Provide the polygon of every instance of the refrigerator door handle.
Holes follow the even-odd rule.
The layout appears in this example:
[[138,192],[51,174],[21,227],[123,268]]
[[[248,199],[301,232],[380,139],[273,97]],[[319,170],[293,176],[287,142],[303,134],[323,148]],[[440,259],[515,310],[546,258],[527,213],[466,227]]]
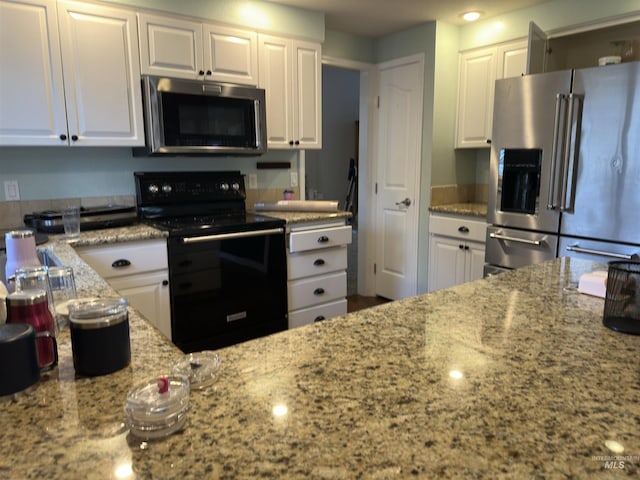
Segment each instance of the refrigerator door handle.
[[[564,149],[563,154],[563,181],[562,185],[560,211],[563,212],[569,212],[573,211],[575,195],[575,179],[577,172],[577,166],[579,154],[580,133],[580,129],[582,106],[582,95],[571,93],[568,97],[568,103],[567,124]],[[573,125],[574,116],[576,120],[576,128],[574,133]],[[578,108],[574,108],[577,102]]]
[[623,254],[611,252],[600,250],[589,249],[580,247],[577,244],[566,246],[566,250],[571,252],[578,253],[588,254],[619,259],[628,260],[633,260],[638,258],[638,254]]
[[490,233],[489,236],[490,238],[499,240],[516,242],[525,244],[530,245],[539,246],[546,242],[543,240],[532,240],[514,237],[505,235],[498,233]]
[[563,153],[559,144],[562,137],[560,133],[561,117],[563,109],[562,107],[566,100],[566,95],[562,93],[557,93],[555,100],[555,109],[553,133],[553,138],[549,181],[547,210],[554,210],[558,207],[556,195],[556,190],[558,155]]

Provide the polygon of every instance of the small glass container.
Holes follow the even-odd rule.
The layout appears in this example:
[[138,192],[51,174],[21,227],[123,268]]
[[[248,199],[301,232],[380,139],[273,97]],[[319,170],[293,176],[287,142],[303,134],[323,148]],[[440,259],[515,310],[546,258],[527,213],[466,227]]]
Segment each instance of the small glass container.
[[147,381],[132,388],[127,394],[125,408],[130,433],[144,440],[163,438],[183,428],[188,418],[190,385],[187,377],[181,375],[177,376],[165,376]]
[[186,376],[189,380],[191,389],[196,390],[201,390],[214,383],[217,379],[219,375],[220,365],[219,355],[212,351],[202,351],[187,354],[173,365],[172,370],[172,374]]

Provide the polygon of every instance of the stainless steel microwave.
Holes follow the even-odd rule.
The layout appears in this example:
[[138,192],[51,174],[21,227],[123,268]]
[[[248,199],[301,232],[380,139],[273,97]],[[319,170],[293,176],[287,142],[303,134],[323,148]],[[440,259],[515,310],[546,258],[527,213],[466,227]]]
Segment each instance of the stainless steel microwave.
[[267,149],[265,98],[265,90],[253,87],[218,83],[199,80],[188,80],[144,75],[142,81],[145,122],[146,154],[193,155],[259,155],[265,153]]

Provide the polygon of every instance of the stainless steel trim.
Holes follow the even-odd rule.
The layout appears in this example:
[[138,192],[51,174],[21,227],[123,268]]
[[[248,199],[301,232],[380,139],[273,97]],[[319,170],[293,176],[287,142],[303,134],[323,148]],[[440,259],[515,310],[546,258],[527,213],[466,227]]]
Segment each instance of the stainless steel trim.
[[568,97],[568,111],[567,116],[564,146],[562,154],[562,180],[561,199],[559,209],[562,212],[571,210],[571,205],[567,205],[567,195],[569,191],[569,182],[571,176],[571,185],[573,188],[573,176],[570,172],[569,168],[571,164],[571,151],[577,152],[577,148],[572,149],[573,141],[573,122],[575,101],[578,97],[572,93]]
[[[575,198],[575,181],[577,174],[580,140],[580,128],[582,108],[582,101],[583,95],[572,93],[569,95],[568,128],[566,150],[566,162],[564,188],[562,194],[562,202],[560,207],[560,211],[565,212],[572,212],[574,208]],[[574,132],[573,125],[574,116],[576,116],[576,128]],[[576,101],[578,104],[577,115],[575,112],[575,107]],[[569,166],[573,167],[569,171]]]
[[620,259],[628,260],[632,260],[639,256],[636,254],[622,254],[600,250],[590,249],[580,247],[577,245],[570,245],[566,247],[567,251],[578,253],[588,254]]
[[549,183],[549,189],[547,209],[552,210],[557,209],[555,194],[555,185],[557,164],[558,148],[558,143],[560,138],[559,131],[561,116],[561,103],[565,100],[566,95],[559,93],[556,95],[553,134],[551,160]]
[[284,233],[284,228],[272,228],[274,229],[259,230],[255,231],[237,232],[221,234],[208,235],[193,237],[183,237],[181,241],[185,244],[200,243],[210,241],[217,241],[231,239],[244,238]]
[[540,246],[546,242],[543,240],[531,240],[520,238],[494,233],[490,233],[489,236],[494,239],[509,241],[531,245]]

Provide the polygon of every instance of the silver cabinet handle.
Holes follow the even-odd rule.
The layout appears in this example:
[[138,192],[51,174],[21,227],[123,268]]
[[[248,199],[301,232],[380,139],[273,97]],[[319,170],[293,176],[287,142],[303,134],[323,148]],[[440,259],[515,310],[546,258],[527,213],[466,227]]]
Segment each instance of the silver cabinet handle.
[[612,252],[590,249],[580,247],[577,245],[571,245],[566,247],[566,250],[572,252],[579,253],[596,255],[606,257],[628,260],[632,260],[638,258],[638,254],[621,254]]
[[547,242],[543,240],[531,240],[514,237],[494,233],[490,233],[490,238],[501,240],[510,241],[531,245],[539,246]]
[[411,201],[409,198],[405,198],[404,200],[400,202],[397,202],[394,204],[398,206],[403,205],[407,207],[410,206],[412,202]]
[[566,94],[558,93],[555,100],[555,109],[553,135],[553,139],[551,157],[551,163],[549,181],[549,186],[547,209],[554,210],[558,207],[555,188],[556,184],[558,156],[562,153],[558,151],[562,148],[560,144],[561,136],[559,130],[561,123],[562,106],[566,99]]

